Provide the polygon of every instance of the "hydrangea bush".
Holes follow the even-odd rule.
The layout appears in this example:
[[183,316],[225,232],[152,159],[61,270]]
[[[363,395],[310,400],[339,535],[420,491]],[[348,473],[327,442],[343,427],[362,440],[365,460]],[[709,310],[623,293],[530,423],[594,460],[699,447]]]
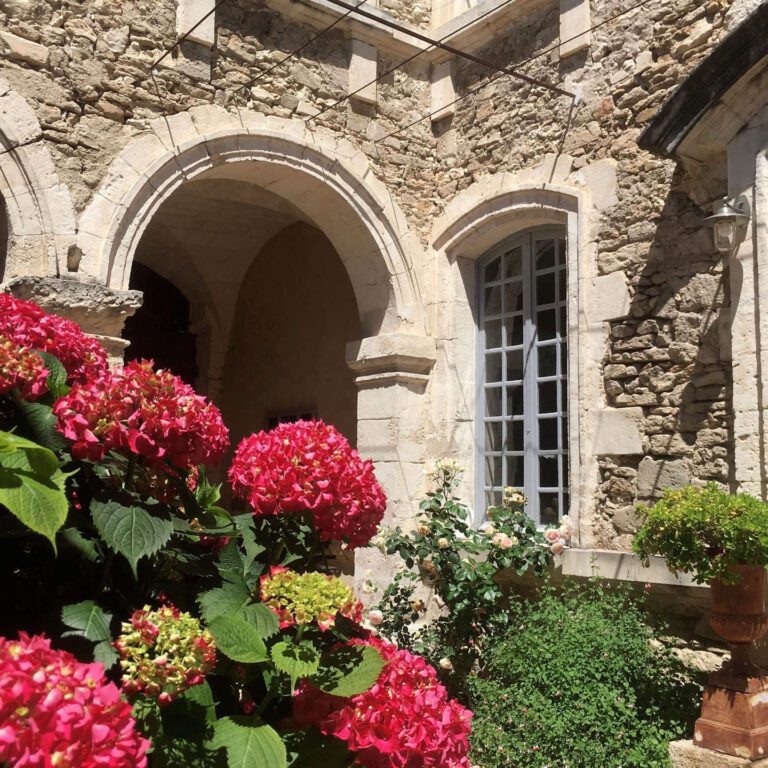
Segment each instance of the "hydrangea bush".
[[[105,350],[74,324],[43,312],[38,306],[2,295],[0,299],[0,559],[4,568],[0,608],[0,698],[0,763],[28,767],[249,768],[350,768],[467,768],[470,713],[450,698],[427,661],[375,639],[362,622],[361,603],[333,571],[335,551],[369,545],[385,512],[386,500],[369,461],[363,460],[338,431],[319,421],[299,422],[250,436],[237,447],[228,475],[233,495],[246,509],[226,509],[220,488],[207,475],[229,450],[229,435],[218,408],[172,374],[142,360],[109,370]],[[328,702],[325,717],[307,717],[307,700]]]

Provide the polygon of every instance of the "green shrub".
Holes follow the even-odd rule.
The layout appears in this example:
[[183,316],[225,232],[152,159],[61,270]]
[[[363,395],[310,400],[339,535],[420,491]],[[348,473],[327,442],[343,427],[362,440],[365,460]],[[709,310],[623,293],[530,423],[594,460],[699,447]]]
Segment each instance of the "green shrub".
[[585,587],[568,586],[561,594],[546,588],[538,599],[519,603],[509,632],[489,653],[482,672],[470,684],[470,708],[474,710],[472,763],[486,768],[659,768],[668,766],[668,742],[688,735],[698,708],[700,691],[676,657],[657,642],[642,610],[626,590],[608,589],[595,583]]
[[697,583],[705,583],[715,578],[733,582],[736,578],[729,570],[733,564],[768,566],[768,504],[747,494],[730,494],[722,490],[713,482],[702,488],[686,487],[679,490],[666,490],[661,500],[649,509],[641,507],[645,520],[634,541],[634,550],[643,559],[655,554],[665,557],[670,568],[692,573]]

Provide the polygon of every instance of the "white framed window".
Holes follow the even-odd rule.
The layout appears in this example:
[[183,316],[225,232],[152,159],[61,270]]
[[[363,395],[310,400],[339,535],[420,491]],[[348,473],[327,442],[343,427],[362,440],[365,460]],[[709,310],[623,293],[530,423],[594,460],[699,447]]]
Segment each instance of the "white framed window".
[[538,228],[507,238],[478,261],[478,348],[477,498],[478,510],[500,503],[503,487],[512,486],[525,492],[529,499],[528,514],[540,525],[554,524],[569,511],[568,384],[566,238],[562,228]]

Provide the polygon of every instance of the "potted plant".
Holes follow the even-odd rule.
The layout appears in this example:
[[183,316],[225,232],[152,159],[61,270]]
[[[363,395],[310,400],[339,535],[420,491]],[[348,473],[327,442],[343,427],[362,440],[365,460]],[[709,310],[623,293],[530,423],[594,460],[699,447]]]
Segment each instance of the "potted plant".
[[710,585],[712,598],[712,627],[732,645],[732,671],[737,674],[746,672],[749,666],[748,653],[750,644],[763,635],[768,628],[768,619],[765,614],[765,569],[768,564],[768,504],[747,494],[728,494],[713,482],[702,488],[688,487],[677,490],[666,490],[660,500],[650,508],[643,508],[644,522],[634,541],[634,550],[645,561],[652,555],[664,556],[671,570],[691,573],[697,583]]

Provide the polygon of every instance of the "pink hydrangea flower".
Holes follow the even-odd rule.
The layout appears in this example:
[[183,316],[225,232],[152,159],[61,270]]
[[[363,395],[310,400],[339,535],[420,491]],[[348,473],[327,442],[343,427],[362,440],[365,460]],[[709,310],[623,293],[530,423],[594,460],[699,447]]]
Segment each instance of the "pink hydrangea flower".
[[330,696],[304,682],[293,699],[293,717],[300,726],[316,726],[322,733],[342,739],[355,755],[356,763],[365,768],[470,768],[468,739],[471,729],[472,713],[457,702],[448,698],[447,691],[438,681],[436,670],[419,657],[383,641],[372,638],[368,640],[351,640],[350,644],[369,644],[377,648],[387,662],[376,684],[369,691],[349,699]]
[[235,495],[248,501],[255,516],[311,511],[315,525],[324,541],[344,541],[352,548],[367,545],[375,534],[386,508],[386,497],[374,474],[372,462],[364,461],[337,430],[319,420],[283,424],[270,431],[252,435],[240,442],[229,472],[229,479]]
[[122,699],[118,688],[104,677],[102,664],[81,664],[69,653],[52,649],[49,640],[40,636],[30,637],[21,633],[18,642],[0,638],[0,762],[18,768],[146,768],[146,754],[150,744],[138,733],[130,705]]
[[43,360],[38,354],[10,339],[0,336],[0,395],[6,395],[13,390],[18,390],[19,395],[22,399],[35,400],[47,391],[47,380],[48,372],[44,365]]
[[0,335],[12,340],[23,346],[53,354],[58,358],[67,372],[69,383],[84,382],[105,372],[108,366],[108,360],[106,350],[97,340],[85,334],[76,323],[45,312],[36,304],[15,298],[7,294],[0,293]]
[[142,456],[148,463],[168,465],[186,471],[199,464],[215,464],[229,447],[229,436],[218,408],[195,393],[194,389],[168,371],[155,371],[151,361],[133,361],[123,368],[108,372],[84,384],[75,385],[68,395],[58,400],[54,406],[58,430],[73,443],[71,450],[74,457],[99,461],[111,450]]

